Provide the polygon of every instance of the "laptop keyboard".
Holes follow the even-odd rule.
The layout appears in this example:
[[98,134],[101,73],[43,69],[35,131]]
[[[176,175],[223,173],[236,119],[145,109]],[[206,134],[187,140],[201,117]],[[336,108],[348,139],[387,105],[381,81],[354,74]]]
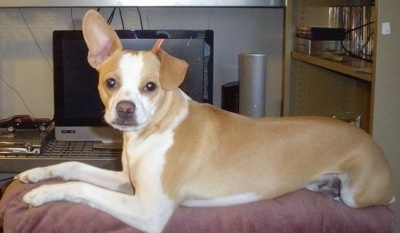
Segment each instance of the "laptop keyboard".
[[88,141],[78,141],[74,142],[59,141],[52,139],[43,141],[40,153],[36,153],[28,154],[24,153],[0,154],[0,172],[14,172],[18,173],[35,167],[41,167],[69,161],[77,161],[86,163],[94,166],[111,170],[122,170],[121,160],[122,148],[115,148],[99,147],[95,146],[96,142]]
[[40,156],[52,157],[69,158],[77,158],[98,159],[117,158],[121,158],[122,149],[96,148],[94,146],[94,142],[84,141],[70,142],[51,140],[44,145],[41,152]]

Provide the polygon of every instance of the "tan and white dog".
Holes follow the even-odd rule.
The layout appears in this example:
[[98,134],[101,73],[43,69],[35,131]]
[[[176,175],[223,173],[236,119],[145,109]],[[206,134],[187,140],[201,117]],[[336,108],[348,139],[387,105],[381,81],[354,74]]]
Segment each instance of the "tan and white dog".
[[31,191],[24,196],[23,201],[33,206],[39,206],[51,201],[64,200],[85,204],[103,211],[135,228],[148,232],[161,232],[178,205],[195,206],[226,206],[274,198],[304,187],[315,190],[327,180],[338,178],[341,182],[340,198],[347,206],[360,207],[386,204],[393,200],[393,179],[387,161],[380,148],[368,135],[358,128],[333,119],[300,117],[254,119],[218,109],[210,105],[196,103],[186,96],[178,87],[183,81],[188,64],[157,49],[146,51],[123,51],[119,38],[114,31],[95,10],[89,10],[83,19],[83,31],[89,50],[88,61],[99,73],[99,93],[106,108],[105,119],[110,125],[123,132],[122,172],[108,171],[75,162],[69,162],[42,168],[37,168],[21,173],[18,177],[23,183],[36,182],[55,177],[74,181],[51,185],[44,185]]

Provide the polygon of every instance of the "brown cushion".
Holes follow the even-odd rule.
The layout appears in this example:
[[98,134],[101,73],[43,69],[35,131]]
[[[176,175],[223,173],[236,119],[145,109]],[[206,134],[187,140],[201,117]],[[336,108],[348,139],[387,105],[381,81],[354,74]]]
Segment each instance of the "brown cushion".
[[[333,199],[332,194],[318,193],[302,189],[275,199],[228,207],[200,208],[194,208],[182,207],[177,210],[170,220],[164,232],[230,232],[314,232],[394,232],[397,222],[394,214],[387,206],[380,206],[358,209],[350,208]],[[22,184],[18,181],[14,181],[7,189],[0,203],[0,217],[3,221],[4,232],[76,232],[139,232],[105,213],[87,206],[63,201],[50,203],[40,207],[32,208],[21,202],[22,197],[26,192],[39,185],[46,183],[63,182],[54,180],[33,184]]]

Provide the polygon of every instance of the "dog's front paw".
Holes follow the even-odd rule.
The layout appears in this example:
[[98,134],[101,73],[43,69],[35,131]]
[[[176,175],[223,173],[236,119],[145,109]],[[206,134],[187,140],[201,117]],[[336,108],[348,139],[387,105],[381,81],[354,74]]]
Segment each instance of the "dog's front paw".
[[37,168],[31,169],[21,173],[14,178],[17,179],[24,183],[36,183],[43,180],[53,177],[53,176],[50,170],[46,168],[42,168],[41,167]]
[[58,189],[56,185],[43,185],[39,187],[34,189],[33,189],[27,193],[22,198],[23,202],[35,207],[40,206],[48,202],[54,201],[61,200],[63,195],[59,188]]

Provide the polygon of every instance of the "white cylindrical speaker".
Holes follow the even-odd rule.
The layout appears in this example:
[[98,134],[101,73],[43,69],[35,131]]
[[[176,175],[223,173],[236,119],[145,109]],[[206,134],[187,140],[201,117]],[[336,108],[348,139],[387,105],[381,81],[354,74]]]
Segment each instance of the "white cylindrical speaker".
[[239,55],[239,113],[245,115],[253,117],[265,117],[266,79],[266,54],[250,53],[243,53]]

